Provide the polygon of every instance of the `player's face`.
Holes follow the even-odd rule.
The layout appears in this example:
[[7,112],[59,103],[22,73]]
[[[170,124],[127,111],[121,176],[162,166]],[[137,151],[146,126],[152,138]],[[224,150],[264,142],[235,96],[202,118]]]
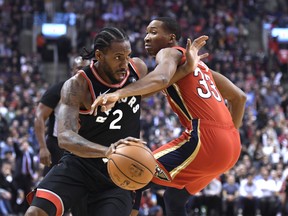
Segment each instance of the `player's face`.
[[170,47],[171,45],[171,43],[169,43],[171,38],[171,34],[166,31],[165,30],[163,27],[163,22],[156,20],[154,20],[150,22],[151,23],[147,26],[146,35],[144,39],[145,47],[145,48],[149,55],[154,56],[163,48]]
[[102,76],[103,76],[104,80],[108,82],[113,84],[121,82],[126,76],[127,74],[128,68],[128,64],[130,59],[131,51],[131,46],[129,41],[126,41],[122,42],[112,42],[110,47],[104,52],[102,52],[101,56],[98,61],[101,65],[101,69],[103,72]]

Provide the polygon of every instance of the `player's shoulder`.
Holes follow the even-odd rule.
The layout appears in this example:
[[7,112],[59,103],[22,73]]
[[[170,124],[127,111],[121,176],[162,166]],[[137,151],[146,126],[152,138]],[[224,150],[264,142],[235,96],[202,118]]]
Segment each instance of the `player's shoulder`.
[[82,73],[78,73],[76,74],[67,80],[64,84],[62,88],[65,89],[75,88],[78,89],[86,89],[88,85],[88,83],[85,77]]
[[177,50],[181,52],[181,53],[185,53],[186,51],[186,49],[180,46],[172,46],[174,47],[170,47]]
[[133,67],[134,66],[135,69],[139,76],[139,77],[143,77],[144,76],[148,73],[148,69],[147,66],[143,60],[137,57],[133,57],[132,59],[131,57],[130,63]]
[[182,64],[185,62],[185,55],[182,54],[186,53],[182,50],[177,49],[175,46],[173,47],[169,47],[163,48],[158,52],[156,56],[156,61],[158,65],[159,63],[166,64],[171,64],[176,63],[177,65]]
[[158,53],[161,54],[169,54],[167,55],[175,54],[179,55],[179,54],[181,55],[185,53],[187,51],[182,47],[178,46],[174,46],[172,47],[168,47],[162,48],[157,54],[158,56]]
[[141,59],[137,57],[134,57],[130,59],[130,63],[133,64],[137,66],[146,66],[145,62]]

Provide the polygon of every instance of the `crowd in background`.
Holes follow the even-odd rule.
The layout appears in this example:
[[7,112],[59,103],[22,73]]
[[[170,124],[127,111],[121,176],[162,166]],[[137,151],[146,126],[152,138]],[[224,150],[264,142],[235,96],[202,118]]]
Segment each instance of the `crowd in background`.
[[[156,63],[147,55],[142,42],[146,32],[146,26],[153,16],[171,16],[178,19],[184,34],[179,44],[185,45],[187,37],[194,38],[203,34],[209,35],[209,39],[205,49],[211,55],[203,61],[210,67],[226,76],[247,94],[247,104],[243,124],[240,130],[242,145],[242,153],[235,167],[212,181],[203,191],[191,197],[187,205],[188,215],[263,215],[288,215],[288,76],[287,63],[278,60],[279,48],[285,46],[272,40],[267,45],[268,49],[250,50],[249,43],[251,31],[247,26],[252,22],[263,21],[269,22],[273,25],[288,26],[288,1],[250,0],[177,0],[118,0],[108,1],[78,0],[46,1],[28,0],[0,0],[0,153],[1,161],[0,184],[0,215],[22,215],[27,207],[24,194],[40,181],[43,168],[39,163],[38,144],[35,138],[33,126],[34,113],[37,102],[50,84],[46,82],[41,65],[41,56],[38,52],[23,53],[19,50],[20,34],[23,30],[32,30],[34,13],[46,13],[51,16],[55,10],[67,13],[72,12],[76,14],[77,43],[71,52],[71,59],[80,51],[82,47],[91,44],[97,31],[106,25],[113,25],[124,29],[129,35],[134,56],[142,58],[151,70]],[[159,93],[143,100],[141,123],[142,127],[141,136],[152,150],[178,136],[182,129],[176,117],[167,104],[164,95]],[[141,202],[140,215],[165,215],[162,197],[164,188],[154,187],[145,192]],[[25,167],[20,166],[28,153],[30,157]],[[27,174],[33,177],[31,181],[27,183]],[[262,30],[262,25],[259,26],[258,32]]]

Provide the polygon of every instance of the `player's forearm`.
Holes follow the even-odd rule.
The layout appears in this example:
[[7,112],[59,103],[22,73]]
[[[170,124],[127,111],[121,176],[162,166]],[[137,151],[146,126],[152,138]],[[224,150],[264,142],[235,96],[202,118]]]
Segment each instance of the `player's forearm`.
[[39,146],[40,149],[44,148],[48,148],[47,147],[45,139],[45,123],[43,119],[39,118],[36,117],[34,121],[34,127],[36,138],[38,142]]
[[107,150],[107,147],[91,142],[76,133],[71,130],[67,130],[58,134],[58,138],[59,146],[64,149],[80,157],[87,158],[100,158],[105,157],[105,154]]
[[176,70],[176,66],[172,64],[163,63],[158,65],[157,66],[152,72],[151,72],[143,78],[135,83],[132,83],[125,87],[121,89],[117,90],[117,92],[119,96],[119,98],[123,98],[136,95],[147,95],[161,91],[163,89],[168,87],[171,80]]
[[132,83],[133,84],[130,84],[124,88],[118,90],[117,92],[119,96],[119,98],[123,98],[138,95],[151,95],[151,93],[157,92],[161,90],[167,86],[167,81],[163,76],[162,78],[160,77],[154,78],[152,75],[150,79],[150,77],[145,77],[142,79],[136,84]]

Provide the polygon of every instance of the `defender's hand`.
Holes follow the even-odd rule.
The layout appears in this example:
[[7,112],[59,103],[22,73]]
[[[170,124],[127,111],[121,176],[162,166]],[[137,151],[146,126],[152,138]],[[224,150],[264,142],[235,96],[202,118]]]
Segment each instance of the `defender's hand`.
[[104,112],[111,109],[115,106],[115,104],[119,99],[119,95],[118,97],[117,90],[116,92],[105,94],[98,96],[95,100],[91,106],[90,115],[94,114],[92,115],[96,116],[97,114],[97,110],[99,106],[101,107],[101,111]]
[[199,55],[198,54],[199,50],[205,45],[209,37],[205,35],[197,38],[191,43],[191,40],[188,38],[186,46],[186,63],[183,65],[185,69],[186,70],[190,72],[195,70],[197,66],[201,59],[205,58],[210,54],[206,53],[203,54]]

